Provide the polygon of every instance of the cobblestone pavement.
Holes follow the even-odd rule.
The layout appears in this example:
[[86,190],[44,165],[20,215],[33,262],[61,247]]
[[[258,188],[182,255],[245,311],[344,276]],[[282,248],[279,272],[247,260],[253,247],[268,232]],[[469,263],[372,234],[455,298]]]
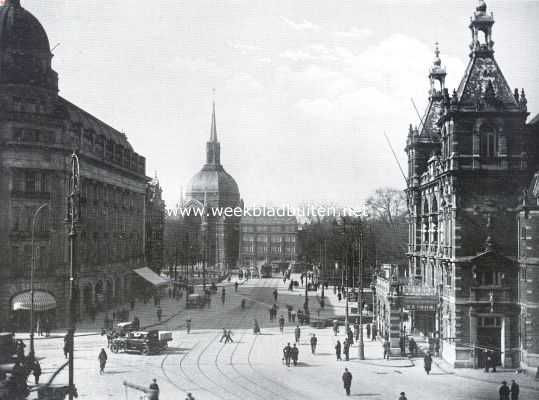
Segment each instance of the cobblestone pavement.
[[[225,304],[221,303],[220,294],[213,296],[211,307],[200,310],[185,310],[184,303],[176,304],[168,300],[162,303],[164,322],[157,328],[173,331],[173,340],[165,353],[151,356],[107,352],[109,356],[105,375],[98,375],[98,351],[107,344],[105,338],[97,334],[91,334],[91,325],[86,328],[85,335],[76,337],[75,368],[75,380],[79,393],[79,399],[139,399],[141,394],[132,390],[125,392],[122,382],[127,381],[146,386],[156,377],[161,389],[160,399],[184,399],[187,392],[192,392],[196,400],[327,399],[346,398],[340,377],[347,366],[353,374],[352,396],[374,400],[397,399],[400,392],[404,390],[409,400],[426,399],[497,399],[498,384],[503,380],[515,379],[521,383],[521,399],[538,399],[539,391],[530,378],[505,372],[482,376],[478,371],[441,369],[435,365],[430,376],[425,375],[421,359],[396,358],[389,361],[382,359],[381,344],[365,340],[366,360],[360,361],[357,356],[357,344],[351,348],[351,361],[336,361],[333,347],[337,339],[343,341],[344,336],[335,337],[330,329],[302,328],[298,367],[286,367],[282,361],[282,348],[288,342],[294,342],[294,325],[287,323],[284,333],[280,333],[276,322],[269,322],[268,309],[273,303],[272,289],[279,287],[278,303],[280,312],[286,316],[285,305],[302,306],[304,299],[300,291],[289,292],[280,279],[248,280],[235,294],[232,286],[228,287]],[[47,381],[54,371],[64,363],[61,338],[36,340],[36,353],[42,360],[43,373],[42,382]],[[154,305],[137,305],[143,325],[156,322]],[[219,342],[223,327],[232,330],[234,342],[227,344]],[[311,333],[317,334],[319,346],[316,355],[311,354],[308,339]],[[259,336],[252,333],[254,317],[260,322],[262,332]],[[188,335],[183,327],[188,316],[192,321],[192,331]],[[67,375],[63,370],[54,382],[67,382]],[[242,309],[240,305],[242,299],[246,299],[246,308]],[[316,303],[313,296],[310,303],[314,307]]]

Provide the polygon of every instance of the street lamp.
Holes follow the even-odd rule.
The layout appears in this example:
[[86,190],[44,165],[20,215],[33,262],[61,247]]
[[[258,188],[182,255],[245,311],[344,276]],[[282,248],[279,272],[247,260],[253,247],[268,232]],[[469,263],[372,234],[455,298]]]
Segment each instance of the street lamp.
[[36,221],[39,214],[45,207],[49,207],[49,203],[44,203],[36,210],[33,216],[32,222],[31,239],[31,247],[32,255],[31,260],[30,283],[31,302],[30,319],[30,353],[31,359],[34,359],[34,281],[35,261],[34,238]]
[[365,359],[364,350],[364,344],[362,319],[363,311],[363,272],[364,256],[365,252],[364,249],[363,232],[361,229],[358,246],[359,270],[359,283],[358,304],[359,318],[360,332],[358,349],[359,359],[363,360]]
[[68,313],[68,330],[67,339],[69,351],[69,358],[68,362],[69,370],[69,400],[73,400],[76,390],[74,383],[74,334],[75,330],[73,314],[74,269],[75,257],[76,224],[80,222],[80,206],[79,202],[80,186],[80,175],[79,160],[76,152],[73,152],[71,159],[71,172],[69,192],[67,204],[67,210],[66,221],[69,225],[69,230],[68,234],[69,240],[69,254],[70,258],[69,271],[69,280],[68,303],[67,311]]

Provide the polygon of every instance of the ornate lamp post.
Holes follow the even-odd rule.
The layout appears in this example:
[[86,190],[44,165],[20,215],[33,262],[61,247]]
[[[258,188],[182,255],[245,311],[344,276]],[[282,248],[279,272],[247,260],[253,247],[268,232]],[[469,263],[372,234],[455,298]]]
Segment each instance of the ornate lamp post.
[[67,306],[68,318],[68,334],[67,336],[69,352],[69,359],[68,363],[69,371],[69,400],[73,400],[76,390],[74,383],[74,337],[75,327],[73,313],[74,270],[75,258],[75,253],[76,226],[80,221],[80,206],[79,202],[80,188],[80,175],[79,160],[75,151],[71,157],[71,169],[70,184],[67,205],[66,223],[68,223],[69,229],[68,235],[69,239],[69,253],[70,257],[69,272],[68,307]]
[[360,335],[359,336],[358,355],[360,360],[365,360],[364,349],[363,324],[363,318],[362,320],[363,312],[363,275],[364,253],[363,231],[360,231],[359,244],[358,248],[359,252],[358,259],[359,257],[359,287],[358,300],[359,322],[359,331]]
[[32,222],[31,239],[31,245],[32,255],[31,259],[30,282],[31,303],[30,318],[30,356],[33,361],[34,358],[34,319],[34,283],[35,261],[35,251],[34,246],[35,238],[35,227],[37,218],[39,214],[45,207],[49,207],[49,203],[44,203],[36,210],[33,216]]

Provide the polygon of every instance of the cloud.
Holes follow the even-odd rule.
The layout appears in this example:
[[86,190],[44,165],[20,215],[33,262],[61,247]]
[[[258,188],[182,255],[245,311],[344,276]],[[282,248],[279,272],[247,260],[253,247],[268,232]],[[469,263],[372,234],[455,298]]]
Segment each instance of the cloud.
[[297,31],[305,31],[312,30],[316,31],[321,30],[319,26],[309,21],[304,19],[302,23],[297,23],[283,16],[280,16],[281,20],[283,21],[292,28]]
[[244,95],[247,93],[252,95],[255,94],[259,94],[263,89],[263,85],[254,78],[254,77],[247,73],[242,72],[235,75],[230,78],[226,81],[225,90],[226,90],[232,93],[241,93]]
[[346,31],[339,31],[334,34],[336,37],[346,39],[352,39],[361,40],[365,39],[369,37],[373,34],[372,30],[367,28],[361,28],[353,27]]

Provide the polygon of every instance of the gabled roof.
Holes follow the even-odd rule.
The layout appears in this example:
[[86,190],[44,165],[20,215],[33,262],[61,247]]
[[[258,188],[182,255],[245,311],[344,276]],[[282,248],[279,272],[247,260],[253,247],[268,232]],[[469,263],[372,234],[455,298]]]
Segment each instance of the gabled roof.
[[481,54],[473,53],[464,76],[458,88],[457,92],[460,108],[476,108],[478,104],[484,104],[484,94],[491,82],[496,98],[499,103],[499,108],[506,110],[519,111],[520,109],[511,89],[492,54]]

